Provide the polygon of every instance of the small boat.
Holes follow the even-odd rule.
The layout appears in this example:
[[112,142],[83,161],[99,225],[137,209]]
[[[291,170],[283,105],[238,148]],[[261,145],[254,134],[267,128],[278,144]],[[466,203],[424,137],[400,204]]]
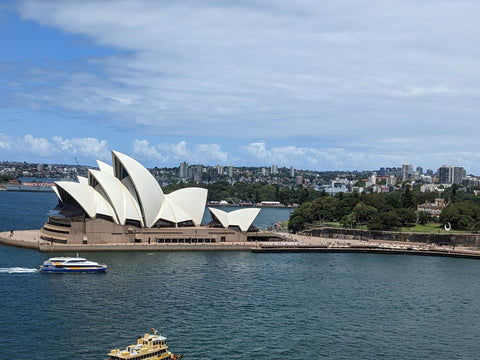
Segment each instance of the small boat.
[[97,262],[90,261],[77,255],[77,257],[54,257],[46,260],[40,268],[40,272],[53,273],[59,273],[80,272],[97,273],[106,271],[107,265],[97,263]]
[[157,330],[151,328],[151,333],[139,337],[136,345],[129,345],[125,350],[116,349],[112,349],[108,354],[109,357],[105,360],[121,360],[125,359],[138,360],[179,360],[183,359],[183,355],[179,354],[179,355],[174,354],[169,351],[166,342],[167,338],[157,333]]

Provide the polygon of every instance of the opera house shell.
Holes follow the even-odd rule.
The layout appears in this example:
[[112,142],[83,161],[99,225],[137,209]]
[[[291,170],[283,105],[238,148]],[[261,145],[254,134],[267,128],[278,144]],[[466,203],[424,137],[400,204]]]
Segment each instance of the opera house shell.
[[97,160],[99,170],[89,169],[87,178],[79,177],[78,182],[68,181],[57,181],[54,188],[59,200],[58,205],[49,213],[49,217],[41,231],[41,238],[53,243],[74,244],[175,243],[238,241],[246,241],[252,229],[252,224],[260,209],[249,208],[228,212],[214,208],[209,208],[213,221],[206,225],[201,225],[207,199],[207,190],[199,187],[189,187],[165,194],[152,174],[142,165],[131,157],[112,150],[112,166]]

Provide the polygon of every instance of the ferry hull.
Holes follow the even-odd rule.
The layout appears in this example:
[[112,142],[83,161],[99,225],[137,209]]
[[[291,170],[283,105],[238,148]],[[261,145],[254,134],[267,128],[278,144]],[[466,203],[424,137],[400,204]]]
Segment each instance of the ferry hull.
[[89,268],[91,269],[85,268],[80,268],[82,269],[76,268],[42,268],[41,267],[40,272],[49,273],[105,273],[106,271],[106,267],[102,267],[104,268]]

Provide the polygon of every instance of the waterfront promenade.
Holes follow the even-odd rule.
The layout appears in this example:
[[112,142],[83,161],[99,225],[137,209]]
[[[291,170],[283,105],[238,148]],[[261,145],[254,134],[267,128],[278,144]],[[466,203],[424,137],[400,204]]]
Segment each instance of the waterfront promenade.
[[255,244],[251,242],[233,242],[211,243],[199,243],[193,244],[181,243],[156,243],[152,244],[144,243],[127,243],[87,244],[77,244],[71,245],[65,244],[51,243],[40,238],[40,230],[19,230],[12,232],[0,232],[0,243],[7,245],[38,250],[41,252],[80,252],[117,251],[211,251],[250,251]]
[[252,249],[253,252],[260,253],[279,253],[283,252],[298,253],[303,252],[358,253],[394,254],[451,257],[480,259],[480,249],[475,247],[455,246],[449,246],[412,242],[387,241],[366,239],[362,240],[347,239],[349,240],[316,237],[293,234],[283,233],[284,243],[263,243]]
[[295,253],[304,252],[351,252],[386,254],[401,254],[431,256],[443,256],[480,259],[480,249],[475,247],[453,246],[441,246],[433,244],[391,241],[367,240],[348,240],[324,238],[279,232],[275,233],[281,240],[266,242],[233,242],[188,244],[184,243],[158,243],[153,244],[141,243],[132,243],[128,244],[122,243],[76,245],[56,244],[45,241],[40,238],[40,230],[19,230],[17,231],[0,233],[0,243],[11,246],[33,249],[42,252],[65,252],[132,251],[249,251],[257,253],[266,253],[289,252]]

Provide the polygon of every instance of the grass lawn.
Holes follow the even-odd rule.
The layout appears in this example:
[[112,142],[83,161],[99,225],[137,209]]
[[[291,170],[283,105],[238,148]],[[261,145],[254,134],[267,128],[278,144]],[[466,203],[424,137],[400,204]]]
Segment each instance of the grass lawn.
[[440,234],[453,233],[471,233],[471,232],[463,230],[455,230],[453,229],[449,231],[446,231],[443,226],[443,224],[437,223],[428,223],[425,225],[416,224],[414,227],[406,228],[402,228],[402,231],[409,232],[415,232],[436,233]]
[[[428,223],[424,225],[417,224],[412,227],[404,227],[400,229],[396,230],[391,230],[394,231],[411,232],[434,233],[438,234],[455,233],[472,233],[468,231],[453,230],[449,231],[444,230],[443,224],[437,223]],[[325,222],[323,225],[331,227],[343,227],[339,222]],[[362,228],[363,230],[367,230],[366,224]],[[357,227],[358,229],[361,227]]]

